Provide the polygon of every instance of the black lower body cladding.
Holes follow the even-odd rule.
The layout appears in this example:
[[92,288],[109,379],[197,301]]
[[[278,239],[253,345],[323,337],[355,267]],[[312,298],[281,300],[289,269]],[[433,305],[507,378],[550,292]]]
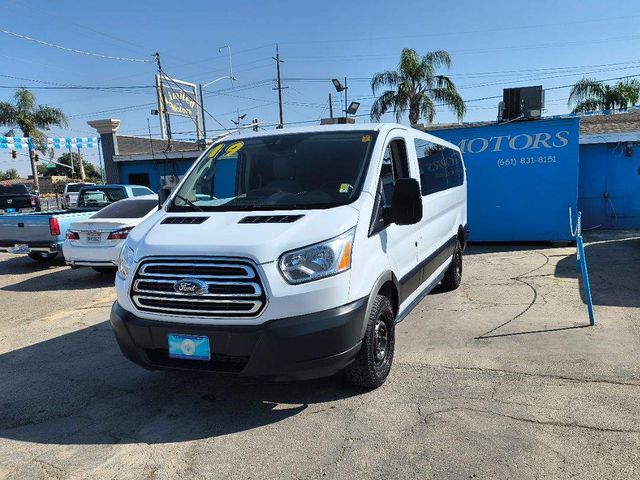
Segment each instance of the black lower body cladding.
[[[204,325],[142,319],[124,309],[116,302],[111,309],[111,323],[119,345],[125,357],[146,369],[177,369],[235,373],[245,376],[257,376],[280,380],[298,380],[330,376],[340,371],[352,361],[360,348],[363,336],[368,297],[343,306],[311,314],[268,321],[260,325]],[[168,356],[168,334],[184,334],[208,336],[212,360],[206,361],[176,359]]]

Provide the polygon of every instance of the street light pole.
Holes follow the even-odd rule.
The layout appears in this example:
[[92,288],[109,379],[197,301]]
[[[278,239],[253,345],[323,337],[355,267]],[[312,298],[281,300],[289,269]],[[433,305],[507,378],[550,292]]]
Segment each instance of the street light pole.
[[348,107],[347,96],[348,96],[348,92],[347,77],[345,77],[344,92],[345,110],[345,118],[348,117],[347,111]]
[[224,48],[228,49],[229,63],[229,78],[231,82],[231,86],[233,86],[233,81],[236,80],[233,74],[232,59],[231,49],[230,45],[224,45],[224,46],[218,48],[218,50],[220,54]]
[[203,88],[202,84],[199,84],[199,94],[200,100],[201,118],[202,123],[203,139],[203,145],[206,141],[206,125],[205,114],[204,101]]
[[206,111],[204,105],[204,89],[212,84],[224,79],[230,79],[232,88],[233,87],[233,83],[236,79],[233,74],[232,59],[231,49],[230,45],[225,45],[218,48],[219,53],[221,53],[223,49],[227,48],[229,57],[229,75],[223,76],[212,81],[204,84],[199,84],[199,88],[200,106],[202,123],[203,135],[203,143],[206,143],[207,134],[205,117]]
[[227,75],[218,78],[210,82],[203,84],[199,84],[199,89],[200,105],[202,122],[203,134],[203,140],[206,141],[207,135],[205,119],[205,115],[206,111],[204,105],[204,96],[203,92],[205,88],[219,81],[226,79],[230,79],[232,82],[237,79],[231,75]]

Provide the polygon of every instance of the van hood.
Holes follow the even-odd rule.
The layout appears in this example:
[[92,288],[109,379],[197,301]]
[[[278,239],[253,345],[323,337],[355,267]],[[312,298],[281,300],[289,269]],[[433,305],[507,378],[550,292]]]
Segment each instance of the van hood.
[[[158,212],[143,222],[130,233],[128,243],[135,249],[137,259],[150,256],[228,256],[249,258],[258,263],[267,263],[277,260],[284,252],[326,240],[339,235],[357,224],[359,212],[355,207],[347,205],[323,210],[261,211],[248,212],[244,211],[170,213]],[[271,223],[263,221],[271,217],[283,216],[301,216],[289,222]],[[167,218],[174,222],[185,218],[206,217],[202,223],[166,223]],[[256,220],[241,222],[247,217],[262,217]]]

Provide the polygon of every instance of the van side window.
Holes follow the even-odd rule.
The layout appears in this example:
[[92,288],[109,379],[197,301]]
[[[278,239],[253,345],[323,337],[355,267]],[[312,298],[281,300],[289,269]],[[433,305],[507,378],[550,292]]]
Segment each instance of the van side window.
[[369,230],[369,236],[373,235],[385,228],[387,224],[383,214],[383,209],[391,206],[395,181],[396,179],[409,177],[409,172],[406,145],[403,139],[395,139],[389,143],[384,152],[379,183],[378,184],[378,191]]
[[383,158],[380,181],[382,191],[383,207],[390,207],[392,199],[393,191],[396,179],[409,177],[408,160],[407,161],[406,146],[404,140],[396,139],[389,143],[385,150]]
[[420,175],[421,191],[423,196],[459,186],[464,183],[464,171],[460,154],[457,151],[435,143],[420,139],[414,140],[419,165]]

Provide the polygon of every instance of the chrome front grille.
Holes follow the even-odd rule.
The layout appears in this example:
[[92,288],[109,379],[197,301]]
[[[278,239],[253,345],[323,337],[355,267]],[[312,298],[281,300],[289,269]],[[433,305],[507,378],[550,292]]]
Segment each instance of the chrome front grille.
[[[187,258],[144,259],[137,269],[130,292],[131,300],[140,311],[170,314],[176,316],[199,316],[225,318],[253,318],[261,313],[266,303],[266,295],[260,278],[254,265],[246,260],[225,259]],[[177,292],[173,285],[182,280],[197,280],[205,283],[207,288],[197,294]]]

